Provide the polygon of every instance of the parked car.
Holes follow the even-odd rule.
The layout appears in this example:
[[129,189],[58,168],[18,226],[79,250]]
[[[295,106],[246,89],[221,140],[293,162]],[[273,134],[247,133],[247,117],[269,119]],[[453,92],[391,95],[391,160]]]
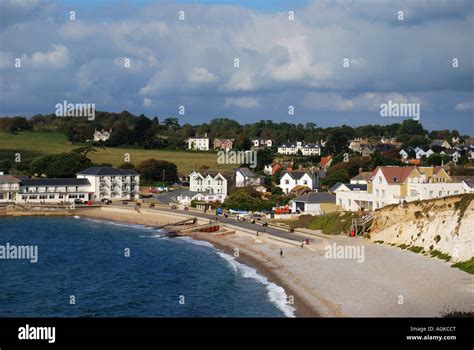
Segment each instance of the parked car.
[[123,205],[128,205],[128,201],[125,200],[123,201],[122,202]]
[[77,198],[75,199],[74,200],[74,204],[83,204],[87,203],[87,202]]
[[101,203],[103,204],[107,204],[107,205],[112,203],[112,201],[110,199],[104,198],[102,200],[101,198]]

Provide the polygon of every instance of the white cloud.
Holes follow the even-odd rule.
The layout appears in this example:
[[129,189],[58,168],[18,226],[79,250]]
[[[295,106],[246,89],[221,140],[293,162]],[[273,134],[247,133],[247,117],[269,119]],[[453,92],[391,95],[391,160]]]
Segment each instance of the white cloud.
[[195,83],[211,83],[216,81],[217,80],[217,76],[206,69],[201,67],[196,67],[198,68],[193,68],[191,72],[189,77],[189,81]]
[[251,97],[229,97],[225,99],[225,105],[226,107],[231,106],[236,106],[240,108],[254,108],[259,106],[259,102],[257,98]]
[[44,52],[36,52],[32,54],[30,60],[33,66],[37,67],[56,68],[62,68],[68,65],[69,61],[69,51],[67,47],[61,44],[57,45],[53,45],[51,50]]
[[152,106],[152,100],[148,98],[144,98],[143,101],[143,105],[144,107],[148,107]]
[[472,101],[464,101],[466,102],[461,102],[457,104],[456,103],[455,109],[456,111],[465,112],[470,111],[474,111],[474,102]]

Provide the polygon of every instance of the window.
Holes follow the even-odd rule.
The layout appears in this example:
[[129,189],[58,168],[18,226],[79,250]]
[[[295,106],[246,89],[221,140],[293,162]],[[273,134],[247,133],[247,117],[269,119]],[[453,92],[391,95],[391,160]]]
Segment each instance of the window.
[[433,191],[429,191],[429,196],[430,198],[433,197]]
[[290,183],[289,180],[285,180],[285,184],[289,185],[288,184]]
[[385,190],[382,190],[382,197],[385,197]]
[[379,197],[379,191],[377,188],[376,193],[376,197]]
[[55,195],[49,195],[49,199],[54,199],[55,197]]
[[380,176],[379,175],[378,180],[379,184],[383,183],[382,182],[382,177]]

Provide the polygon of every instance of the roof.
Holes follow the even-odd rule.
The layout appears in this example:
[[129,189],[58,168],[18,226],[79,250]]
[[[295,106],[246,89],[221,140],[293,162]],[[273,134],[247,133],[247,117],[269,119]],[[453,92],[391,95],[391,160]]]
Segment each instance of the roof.
[[372,174],[374,176],[380,168],[386,180],[389,184],[398,183],[403,183],[415,168],[421,173],[426,173],[426,170],[433,170],[428,172],[432,174],[437,174],[442,168],[441,166],[429,167],[409,166],[405,167],[393,166],[378,166]]
[[365,181],[369,182],[372,177],[372,172],[362,172],[355,176],[356,177],[351,178],[351,180],[358,181]]
[[315,203],[336,203],[336,199],[335,195],[332,194],[327,192],[311,192],[303,195],[299,197],[293,199],[294,202]]
[[365,184],[346,184],[344,185],[352,191],[358,190],[359,191],[366,191],[367,189],[367,185]]
[[308,174],[310,176],[312,175],[307,171],[287,171],[281,174],[281,178],[282,177],[286,174],[288,174],[294,179],[298,179],[302,178],[305,174]]
[[204,178],[208,176],[215,177],[220,174],[222,176],[228,180],[232,180],[234,177],[234,172],[230,172],[226,171],[227,172],[220,171],[206,170],[200,171],[197,170],[193,172],[195,172],[200,175]]
[[444,143],[447,143],[447,141],[439,139],[436,139],[432,141],[431,146],[443,146]]
[[331,161],[332,161],[332,157],[330,156],[324,156],[326,157],[321,157],[320,165],[324,167],[325,166]]
[[19,183],[20,181],[21,180],[13,176],[9,175],[0,175],[0,183]]
[[455,182],[465,182],[470,188],[474,188],[474,176],[451,176],[452,181]]
[[110,167],[91,167],[89,168],[84,170],[76,174],[77,175],[83,175],[104,176],[131,176],[129,175],[135,176],[140,174],[130,169],[122,169]]
[[338,189],[341,185],[345,185],[343,183],[339,182],[338,182],[332,186],[329,190],[329,192],[333,192],[337,190],[337,187]]
[[254,178],[258,177],[251,169],[243,167],[239,168],[236,170],[239,171],[246,177],[254,177]]
[[35,179],[21,179],[21,186],[77,186],[90,185],[90,183],[87,179],[67,178],[39,178]]

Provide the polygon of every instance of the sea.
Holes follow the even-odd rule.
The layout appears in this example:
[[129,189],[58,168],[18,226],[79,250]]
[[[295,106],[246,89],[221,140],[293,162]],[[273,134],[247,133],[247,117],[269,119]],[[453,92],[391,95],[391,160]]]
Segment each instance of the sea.
[[13,254],[0,256],[0,317],[293,317],[295,310],[287,301],[287,296],[283,288],[269,281],[254,269],[237,261],[231,256],[213,247],[210,243],[194,240],[188,237],[170,238],[160,231],[140,225],[128,224],[77,217],[0,217],[0,249],[29,246],[37,249],[37,260],[14,258]]

